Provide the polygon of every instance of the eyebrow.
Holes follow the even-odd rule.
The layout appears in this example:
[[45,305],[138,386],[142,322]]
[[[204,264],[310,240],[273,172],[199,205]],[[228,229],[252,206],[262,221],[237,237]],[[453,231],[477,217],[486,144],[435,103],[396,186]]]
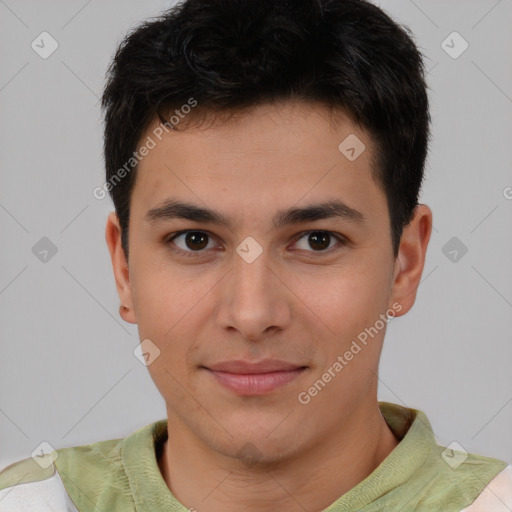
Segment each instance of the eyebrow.
[[[352,208],[339,199],[333,199],[321,203],[308,205],[304,207],[292,207],[285,210],[279,210],[273,219],[273,228],[279,228],[286,225],[300,224],[325,219],[336,218],[357,224],[363,224],[366,220],[365,216],[359,211]],[[232,223],[218,211],[175,199],[169,198],[147,212],[145,218],[152,223],[176,219],[185,219],[202,223],[212,223],[225,226],[232,230]]]

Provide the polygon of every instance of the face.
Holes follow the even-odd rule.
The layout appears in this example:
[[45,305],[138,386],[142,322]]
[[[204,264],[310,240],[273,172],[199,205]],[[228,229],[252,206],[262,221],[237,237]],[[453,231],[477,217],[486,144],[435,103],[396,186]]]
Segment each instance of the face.
[[[167,405],[169,421],[219,453],[234,457],[248,447],[268,461],[302,451],[336,432],[355,410],[375,401],[377,368],[388,315],[400,316],[408,310],[414,299],[399,273],[406,263],[393,257],[386,196],[371,174],[373,147],[368,135],[346,118],[333,125],[327,111],[308,103],[259,106],[245,116],[165,135],[140,163],[132,196],[129,230],[129,264],[120,251],[115,214],[110,216],[107,231],[121,302],[131,308],[124,318],[137,323],[141,340],[149,339],[156,358],[147,368]],[[351,150],[343,152],[337,148],[349,136],[358,138],[367,148],[354,160]],[[141,140],[157,126],[156,122]]]

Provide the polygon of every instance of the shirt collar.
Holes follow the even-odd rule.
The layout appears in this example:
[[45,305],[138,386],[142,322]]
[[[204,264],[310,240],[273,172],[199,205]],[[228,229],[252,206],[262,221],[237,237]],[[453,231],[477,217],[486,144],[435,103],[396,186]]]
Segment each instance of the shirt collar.
[[[436,442],[430,423],[423,412],[387,402],[379,402],[379,408],[388,425],[400,442],[376,469],[366,478],[346,493],[324,511],[327,512],[357,510],[369,504],[387,492],[407,482],[415,471],[424,464]],[[167,510],[171,512],[184,512],[189,510],[173,496],[162,476],[157,461],[157,451],[167,437],[167,420],[160,420],[135,432],[122,442],[121,457],[127,476],[137,511],[160,510]]]

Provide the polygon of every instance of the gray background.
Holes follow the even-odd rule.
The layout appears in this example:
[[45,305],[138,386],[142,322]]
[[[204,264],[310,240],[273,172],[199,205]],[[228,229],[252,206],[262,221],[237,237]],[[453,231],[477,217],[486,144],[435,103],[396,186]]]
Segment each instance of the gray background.
[[[165,416],[164,404],[145,368],[132,354],[138,342],[137,327],[124,323],[118,316],[119,304],[104,236],[105,219],[112,206],[110,199],[96,200],[91,191],[103,183],[102,128],[99,105],[106,67],[126,30],[170,4],[162,1],[33,1],[0,0],[0,236],[0,467],[27,456],[44,440],[56,448],[127,436],[136,429]],[[422,198],[434,211],[434,229],[416,305],[410,313],[390,323],[382,359],[379,398],[421,409],[428,415],[440,445],[456,441],[469,451],[512,461],[512,335],[512,199],[512,146],[512,1],[391,0],[380,3],[394,18],[410,27],[427,58],[433,123],[433,137]],[[43,60],[30,46],[42,31],[48,31],[60,46],[51,56]],[[455,30],[470,44],[457,59],[448,55],[440,44]],[[50,238],[58,252],[43,263],[31,250],[42,237]],[[461,51],[461,40],[448,38],[451,53]],[[444,245],[457,236],[457,261],[449,254],[456,246]],[[469,250],[461,257],[461,243]]]

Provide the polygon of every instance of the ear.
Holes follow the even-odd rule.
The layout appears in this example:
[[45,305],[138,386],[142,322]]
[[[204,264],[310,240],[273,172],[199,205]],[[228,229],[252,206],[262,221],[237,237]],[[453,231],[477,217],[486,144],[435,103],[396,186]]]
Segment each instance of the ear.
[[408,312],[412,307],[416,299],[416,294],[421,278],[424,266],[427,247],[430,239],[432,228],[432,213],[430,208],[426,205],[421,204],[416,206],[413,218],[403,231],[397,257],[395,261],[395,266],[392,290],[392,299],[390,304],[397,302],[401,304],[402,308],[395,316],[401,316]]
[[127,323],[136,323],[130,283],[129,267],[121,242],[121,230],[119,220],[115,212],[111,212],[108,217],[106,225],[105,236],[111,258],[117,290],[121,303],[120,314],[120,315]]

